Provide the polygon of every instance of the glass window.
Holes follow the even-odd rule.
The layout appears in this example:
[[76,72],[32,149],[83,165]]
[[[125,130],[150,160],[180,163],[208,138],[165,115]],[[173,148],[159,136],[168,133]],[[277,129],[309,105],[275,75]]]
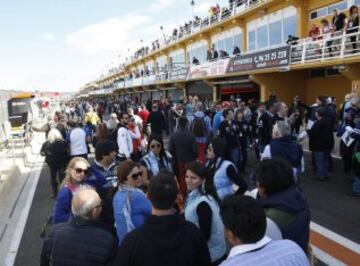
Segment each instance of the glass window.
[[248,49],[249,51],[257,49],[256,48],[256,37],[255,30],[251,30],[253,31],[249,31],[248,36],[248,47],[249,45]]
[[282,29],[281,20],[274,22],[269,25],[269,26],[270,46],[278,45],[282,43]]
[[242,44],[242,35],[240,34],[238,34],[234,36],[234,46],[238,46],[241,50]]
[[313,20],[320,17],[326,16],[328,13],[326,6],[325,8],[322,8],[314,11],[310,13],[310,19]]
[[284,42],[287,40],[289,35],[296,36],[298,36],[297,31],[297,17],[295,16],[290,16],[292,17],[285,18],[283,22],[283,38]]
[[330,14],[336,9],[342,10],[346,10],[348,7],[348,5],[347,0],[346,0],[344,1],[343,1],[339,3],[329,6],[328,10],[328,14]]
[[230,37],[226,39],[226,47],[225,51],[230,55],[232,54],[233,48],[233,39],[234,38]]
[[268,47],[268,27],[269,26],[265,25],[260,27],[257,29],[257,49],[261,49],[267,47]]

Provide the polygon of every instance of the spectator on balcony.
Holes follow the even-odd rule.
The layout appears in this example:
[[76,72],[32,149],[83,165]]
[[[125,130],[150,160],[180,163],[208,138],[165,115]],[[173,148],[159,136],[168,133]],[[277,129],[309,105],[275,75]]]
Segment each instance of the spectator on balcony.
[[212,52],[209,50],[207,50],[207,55],[206,59],[207,61],[211,61],[212,57]]
[[214,60],[218,59],[219,55],[217,49],[216,51],[215,46],[213,43],[211,51],[212,56],[210,57]]
[[224,50],[220,50],[220,58],[225,58],[229,57],[229,54]]
[[358,52],[357,47],[357,35],[354,35],[356,33],[359,31],[359,15],[358,8],[356,5],[352,5],[354,6],[351,6],[349,12],[349,16],[347,26],[346,34],[354,34],[351,36],[350,37],[350,41],[352,45],[353,51],[351,52],[355,53]]
[[193,65],[200,65],[200,64],[199,60],[195,57],[193,57],[192,62]]
[[240,55],[241,52],[239,46],[234,46],[233,55]]
[[319,27],[314,24],[313,24],[311,29],[309,33],[309,37],[311,37],[313,41],[319,40],[320,38],[320,31]]
[[341,34],[343,31],[346,25],[346,16],[342,11],[340,14],[339,9],[335,9],[334,12],[334,16],[332,19],[332,26],[334,30],[336,35]]
[[[322,27],[321,28],[321,33],[323,38],[326,42],[326,47],[329,53],[328,57],[329,56],[332,57],[333,40],[334,32],[333,28],[331,27],[327,19],[322,19],[324,20],[321,20]],[[325,54],[325,51],[324,52]]]

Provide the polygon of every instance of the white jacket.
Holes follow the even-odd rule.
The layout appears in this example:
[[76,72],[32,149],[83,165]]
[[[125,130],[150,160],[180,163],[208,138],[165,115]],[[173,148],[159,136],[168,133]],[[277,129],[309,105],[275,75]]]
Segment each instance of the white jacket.
[[130,159],[133,152],[133,139],[140,139],[141,137],[140,131],[139,131],[138,127],[135,127],[135,133],[125,127],[121,127],[118,129],[117,136],[117,141],[119,149],[118,151],[119,155],[119,157],[125,157],[128,159]]

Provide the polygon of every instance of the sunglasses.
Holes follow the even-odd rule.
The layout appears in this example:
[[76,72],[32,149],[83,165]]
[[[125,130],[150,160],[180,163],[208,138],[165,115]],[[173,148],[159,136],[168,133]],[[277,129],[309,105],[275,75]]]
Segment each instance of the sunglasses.
[[150,149],[151,147],[152,149],[155,148],[161,148],[161,144],[154,144],[150,145]]
[[88,169],[76,168],[74,169],[77,175],[78,174],[84,173],[84,175],[87,175],[89,171]]
[[138,178],[142,176],[142,171],[139,172],[131,175],[131,177],[133,180],[137,180]]

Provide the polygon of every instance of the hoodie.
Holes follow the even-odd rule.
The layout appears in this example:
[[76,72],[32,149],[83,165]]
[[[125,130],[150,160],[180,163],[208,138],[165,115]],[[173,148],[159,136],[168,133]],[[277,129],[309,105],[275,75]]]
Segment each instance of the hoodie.
[[126,235],[119,249],[115,264],[125,266],[132,265],[143,266],[156,266],[160,265],[175,266],[204,266],[211,265],[210,257],[207,245],[198,228],[193,224],[184,220],[181,216],[176,214],[165,216],[150,216],[140,228],[134,230]]
[[286,136],[277,139],[273,139],[270,144],[270,148],[271,156],[274,157],[278,157],[283,159],[289,162],[293,168],[299,169],[301,166],[301,161],[303,156],[303,152],[301,147],[299,144],[292,140],[290,136]]
[[304,251],[307,255],[308,248],[310,225],[310,217],[311,219],[310,210],[308,204],[301,189],[295,185],[283,191],[266,197],[258,199],[265,210],[267,217],[273,220],[277,224],[281,231],[284,239],[289,239],[297,243]]

